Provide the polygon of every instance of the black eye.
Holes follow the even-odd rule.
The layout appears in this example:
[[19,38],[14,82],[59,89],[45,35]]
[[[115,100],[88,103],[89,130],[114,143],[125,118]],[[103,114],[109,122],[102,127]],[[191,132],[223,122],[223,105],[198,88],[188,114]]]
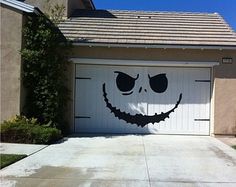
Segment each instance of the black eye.
[[117,88],[122,92],[126,92],[130,91],[134,88],[135,82],[135,81],[138,77],[140,75],[137,75],[137,78],[134,78],[122,72],[115,71],[115,73],[119,73],[118,74],[116,78],[116,80]]
[[166,76],[166,74],[158,74],[158,75],[151,77],[149,76],[151,75],[148,75],[149,79],[149,83],[151,88],[154,92],[161,93],[165,92],[167,88],[168,84],[168,80]]

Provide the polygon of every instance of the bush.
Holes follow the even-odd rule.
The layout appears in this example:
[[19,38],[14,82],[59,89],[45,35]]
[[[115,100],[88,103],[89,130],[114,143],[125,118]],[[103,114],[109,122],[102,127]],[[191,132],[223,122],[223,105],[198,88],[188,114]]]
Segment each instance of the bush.
[[17,116],[9,120],[4,121],[1,125],[1,138],[2,142],[17,143],[23,143],[44,144],[49,144],[54,142],[62,138],[61,131],[55,128],[50,127],[49,128],[50,124],[40,125],[35,118],[33,118],[27,119],[26,117],[22,116]]
[[24,44],[21,54],[23,61],[22,78],[23,84],[26,90],[26,95],[27,99],[24,106],[24,114],[28,117],[36,117],[40,123],[48,123],[52,120],[51,127],[56,127],[61,130],[64,130],[65,119],[64,116],[68,99],[68,95],[69,91],[66,86],[66,78],[69,54],[71,47],[71,45],[65,38],[56,26],[48,19],[44,16],[29,16],[23,30]]

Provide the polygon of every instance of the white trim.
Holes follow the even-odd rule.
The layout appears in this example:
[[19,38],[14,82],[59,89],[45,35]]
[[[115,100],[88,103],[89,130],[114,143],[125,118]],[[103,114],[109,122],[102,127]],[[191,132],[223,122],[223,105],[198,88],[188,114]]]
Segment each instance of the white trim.
[[161,48],[168,49],[166,48],[183,49],[215,49],[220,50],[224,49],[231,50],[236,50],[236,46],[225,46],[203,45],[181,45],[175,44],[171,45],[163,44],[164,45],[158,44],[152,44],[154,45],[148,44],[123,44],[105,43],[74,43],[76,42],[72,43],[75,46],[80,46],[97,47],[109,47],[107,48],[114,47],[131,48]]
[[10,6],[10,7],[15,8],[21,11],[29,13],[34,13],[34,12],[36,13],[37,12],[35,7],[25,3],[15,0],[0,0],[0,4],[1,3],[5,5]]
[[214,136],[215,130],[215,87],[214,74],[214,70],[215,69],[211,68],[211,88],[210,103],[210,136]]
[[132,66],[165,66],[188,67],[212,67],[220,64],[218,63],[220,62],[199,62],[181,61],[151,61],[133,60],[125,60],[103,59],[96,59],[78,58],[71,58],[70,60],[74,63],[78,64],[82,64],[101,65],[113,65]]

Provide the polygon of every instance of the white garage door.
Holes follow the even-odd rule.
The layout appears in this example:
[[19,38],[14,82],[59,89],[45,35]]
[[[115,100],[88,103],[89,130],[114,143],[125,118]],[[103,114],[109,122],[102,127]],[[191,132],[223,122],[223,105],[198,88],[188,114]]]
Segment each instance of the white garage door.
[[209,135],[210,115],[210,68],[193,68],[171,67],[143,67],[121,66],[89,65],[76,65],[75,90],[75,132],[82,133],[82,132],[91,133],[143,133],[166,134],[186,134]]

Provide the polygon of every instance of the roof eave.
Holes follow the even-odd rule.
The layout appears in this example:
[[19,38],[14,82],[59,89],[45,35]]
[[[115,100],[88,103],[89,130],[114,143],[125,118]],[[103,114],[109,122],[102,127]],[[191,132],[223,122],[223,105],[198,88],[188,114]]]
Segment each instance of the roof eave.
[[236,50],[236,45],[194,45],[176,44],[132,44],[126,43],[128,44],[109,43],[89,43],[73,42],[71,43],[75,46],[79,46],[98,47],[109,47],[107,48],[113,47],[132,48],[152,48],[173,49],[212,49],[221,50],[225,49],[230,50]]
[[33,6],[19,1],[5,0],[0,0],[0,3],[16,9],[27,13],[34,13],[38,15],[43,13],[38,9],[39,8]]

